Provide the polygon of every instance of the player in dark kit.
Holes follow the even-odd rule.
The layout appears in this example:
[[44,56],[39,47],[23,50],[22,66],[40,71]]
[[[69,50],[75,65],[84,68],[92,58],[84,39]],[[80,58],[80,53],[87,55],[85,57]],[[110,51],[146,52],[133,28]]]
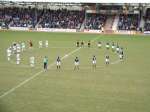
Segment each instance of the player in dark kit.
[[58,57],[56,61],[58,62],[56,62],[57,66],[57,69],[60,69],[61,65],[61,60],[59,56]]
[[123,48],[121,48],[119,52],[119,56],[120,60],[123,60],[124,55],[123,50]]
[[33,44],[31,40],[29,42],[29,47],[32,48],[33,46]]
[[106,43],[106,49],[108,50],[110,46],[109,47],[109,43]]
[[113,41],[112,43],[112,50],[114,53],[115,49],[115,45]]
[[84,42],[82,40],[81,45],[81,47],[84,47]]
[[109,63],[109,57],[110,56],[106,55],[105,60],[106,65],[110,64]]
[[88,42],[88,46],[90,49],[91,44],[89,40]]
[[93,69],[96,69],[96,56],[93,56],[92,61]]
[[44,68],[45,72],[47,70],[48,62],[48,58],[45,56],[43,60]]
[[79,41],[76,42],[76,47],[79,47]]
[[74,70],[78,69],[79,71],[79,58],[77,56],[74,61],[76,61],[74,63],[75,65]]

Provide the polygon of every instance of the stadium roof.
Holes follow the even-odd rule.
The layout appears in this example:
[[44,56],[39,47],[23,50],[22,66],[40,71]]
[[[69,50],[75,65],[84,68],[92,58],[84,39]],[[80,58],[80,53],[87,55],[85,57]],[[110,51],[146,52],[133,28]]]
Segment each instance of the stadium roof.
[[0,0],[1,1],[5,1],[20,2],[47,2],[56,3],[54,2],[59,3],[61,3],[59,2],[64,3],[149,3],[150,5],[150,0]]

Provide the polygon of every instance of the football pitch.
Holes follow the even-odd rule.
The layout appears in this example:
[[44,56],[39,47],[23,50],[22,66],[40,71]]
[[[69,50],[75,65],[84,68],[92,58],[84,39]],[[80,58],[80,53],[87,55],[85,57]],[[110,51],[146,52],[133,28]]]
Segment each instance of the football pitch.
[[[33,32],[25,32],[1,31],[0,34],[0,112],[150,112],[150,42],[150,36],[134,35],[107,35],[93,34],[71,33],[55,33]],[[27,49],[21,55],[21,61],[20,65],[16,65],[15,57],[11,57],[11,61],[7,61],[7,55],[6,50],[13,42],[25,42]],[[110,49],[106,51],[105,44],[107,42],[111,43],[113,42],[117,43],[123,47],[125,56],[123,61],[119,61],[118,55]],[[86,46],[82,48],[76,46],[76,40],[85,41],[85,45],[90,39],[91,43],[90,49]],[[41,39],[43,41],[48,40],[49,44],[48,48],[38,48],[38,43]],[[80,63],[80,70],[74,70],[74,60],[76,56],[79,57]],[[60,71],[56,69],[56,59],[58,55],[62,58],[62,63]],[[43,60],[44,56],[48,56],[48,71],[43,71]],[[92,69],[92,56],[95,55],[97,59],[97,69]],[[35,67],[31,68],[29,64],[29,57],[35,56]],[[109,53],[110,59],[110,63],[107,67],[105,64],[105,55]],[[28,48],[28,40],[32,40],[33,44],[33,49]],[[102,41],[102,48],[97,48],[97,42]]]

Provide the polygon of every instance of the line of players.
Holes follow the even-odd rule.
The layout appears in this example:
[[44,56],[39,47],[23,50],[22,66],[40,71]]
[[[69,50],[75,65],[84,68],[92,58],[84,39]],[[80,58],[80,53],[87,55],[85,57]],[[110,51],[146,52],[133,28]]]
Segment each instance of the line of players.
[[16,64],[20,64],[20,53],[26,50],[26,46],[24,42],[20,43],[13,42],[11,46],[8,48],[7,49],[7,59],[9,62],[11,58],[10,58],[14,53],[16,56]]
[[[17,43],[18,42],[13,42],[11,46],[9,48],[8,47],[6,51],[7,53],[7,60],[10,61],[12,55],[16,55],[16,64],[20,64],[21,59],[20,56],[21,52],[22,52],[26,50],[26,46],[25,42]],[[47,49],[48,45],[48,41],[47,39],[44,43],[44,41],[39,41],[39,48],[46,47]],[[35,58],[33,55],[31,58],[30,56],[30,66],[33,67],[34,66]],[[29,48],[33,48],[33,44],[31,40],[29,42]]]
[[[10,56],[13,54],[16,54],[16,64],[20,64],[20,52],[21,52],[25,51],[26,47],[25,43],[23,41],[21,44],[17,43],[13,43],[12,46],[7,49],[7,53],[8,61],[10,60]],[[112,46],[112,50],[113,52],[116,51],[119,55],[120,60],[123,60],[123,48],[119,47],[118,43],[116,46],[113,41],[111,48]],[[79,69],[79,59],[77,56],[74,61],[74,66],[75,64],[74,70]],[[31,56],[29,60],[30,60],[30,66],[33,67],[35,66],[35,57],[33,56]],[[61,64],[61,59],[58,55],[58,57],[56,61],[57,69],[60,69],[61,67],[60,68]],[[48,65],[48,58],[45,56],[43,61],[44,65],[44,69],[46,70]],[[93,56],[92,60],[92,64],[93,68],[96,68],[96,56]],[[109,63],[109,55],[106,55],[105,58],[105,62],[107,66]],[[80,46],[79,41],[77,41],[76,46],[79,47],[83,47],[84,47],[84,43],[82,40],[81,45],[82,46]],[[44,47],[43,44],[43,42],[41,41],[39,41],[39,48],[40,48]],[[108,43],[107,42],[105,46],[107,50],[110,48],[110,44]],[[32,48],[33,46],[33,45],[32,41],[29,41],[29,48]],[[102,43],[100,42],[97,43],[98,48],[101,48],[102,47]],[[45,43],[45,47],[49,47],[48,46],[48,42],[46,39]],[[90,41],[88,41],[88,47],[92,46],[91,45]]]
[[48,44],[48,40],[44,41],[46,42],[40,41],[39,42],[39,48],[43,48],[44,47],[48,48],[49,42]]
[[[75,57],[74,62],[74,70],[79,70],[80,61],[78,57]],[[56,65],[57,69],[61,69],[61,58],[58,56],[56,60]],[[46,71],[48,66],[48,59],[45,55],[43,62],[45,72]],[[95,54],[92,58],[92,68],[95,69],[96,69],[96,65],[97,61],[96,62],[96,57]],[[110,56],[106,55],[105,60],[105,64],[108,65],[110,61],[109,62],[109,57]]]
[[[119,54],[120,61],[121,60],[123,60],[123,48],[119,47],[118,43],[115,47],[115,43],[113,41],[112,46],[112,51],[115,52],[115,50],[117,54]],[[75,57],[74,62],[74,70],[77,70],[75,69],[79,70],[80,61],[78,57]],[[48,58],[45,56],[43,61],[44,69],[45,70],[47,70],[48,64]],[[58,56],[56,60],[56,64],[58,70],[59,69],[61,68],[61,58]],[[97,61],[96,62],[96,57],[95,54],[92,58],[92,65],[93,69],[96,69],[96,65]],[[108,65],[110,63],[109,56],[110,55],[106,55],[105,58],[105,64]],[[81,46],[80,45],[79,41],[77,41],[76,46],[79,47],[83,47],[84,47],[84,43],[82,40],[81,45]],[[98,48],[101,48],[102,47],[102,43],[100,42],[97,43]],[[106,43],[106,49],[109,50],[110,46],[110,44],[108,43]],[[87,44],[89,48],[91,45],[90,41],[89,40]]]
[[[110,45],[111,47],[113,52],[115,52],[115,50],[118,55],[120,59],[123,59],[124,54],[123,51],[123,47],[120,47],[118,43],[116,45],[113,41],[111,45],[107,42],[105,45],[106,49],[109,50],[110,49]],[[79,42],[78,40],[76,43],[76,47],[85,47],[85,45],[84,41]],[[98,41],[97,43],[97,47],[100,48],[102,47],[102,42]],[[92,42],[88,41],[87,46],[89,49],[91,47],[91,43]],[[109,56],[106,57],[109,58]]]
[[[115,50],[118,55],[119,53],[120,60],[123,60],[123,48],[119,47],[118,43],[115,47],[115,43],[113,41],[111,48],[112,46],[112,51],[115,52]],[[74,70],[79,70],[80,61],[78,57],[75,57],[74,62]],[[58,70],[59,69],[61,68],[61,59],[59,55],[56,60],[56,64]],[[43,61],[44,69],[45,70],[47,70],[48,64],[48,58],[45,56]],[[95,69],[96,69],[96,65],[97,61],[96,62],[96,57],[95,54],[92,58],[92,68]],[[109,56],[110,55],[106,55],[105,58],[105,64],[108,65],[110,63]],[[84,44],[82,40],[81,45],[82,46],[79,46],[79,42],[77,42],[76,46],[79,47],[84,47]],[[102,47],[102,43],[100,42],[99,41],[97,45],[99,49],[100,48]],[[106,43],[106,46],[105,46],[107,50],[111,47],[110,46],[109,43]],[[91,45],[90,41],[88,41],[88,47],[92,46]]]

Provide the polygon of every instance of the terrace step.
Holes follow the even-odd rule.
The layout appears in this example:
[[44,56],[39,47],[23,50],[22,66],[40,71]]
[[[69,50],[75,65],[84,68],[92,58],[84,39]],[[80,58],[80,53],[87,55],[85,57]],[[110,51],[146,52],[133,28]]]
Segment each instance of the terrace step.
[[119,19],[119,15],[116,15],[114,19],[113,26],[112,25],[112,30],[116,31],[118,26]]
[[109,17],[108,15],[104,28],[106,30],[112,30],[112,28],[115,16],[114,15],[110,15]]

